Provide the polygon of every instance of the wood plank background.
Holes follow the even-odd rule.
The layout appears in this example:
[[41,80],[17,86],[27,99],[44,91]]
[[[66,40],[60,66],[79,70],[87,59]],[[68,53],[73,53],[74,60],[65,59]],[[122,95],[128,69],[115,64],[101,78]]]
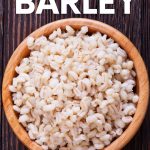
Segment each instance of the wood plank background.
[[[15,0],[0,0],[0,83],[2,80],[3,74],[8,61],[14,50],[17,46],[26,36],[39,27],[43,25],[59,19],[74,17],[80,17],[89,18],[102,21],[113,26],[119,30],[131,39],[131,40],[139,50],[147,66],[149,73],[150,73],[150,40],[150,0],[131,0],[131,15],[123,15],[123,0],[115,0],[114,7],[116,11],[115,15],[86,15],[80,14],[82,15],[76,15],[69,9],[67,15],[55,15],[49,10],[43,11],[42,15],[36,15],[33,13],[30,15],[16,15],[15,10]],[[0,101],[0,140],[0,149],[5,150],[26,150],[22,143],[16,138],[7,122],[2,106],[1,99]],[[150,150],[150,106],[142,127],[133,139],[124,149],[127,150]],[[90,4],[91,8],[99,8],[99,0],[90,0]],[[82,9],[83,3],[82,5],[82,0],[79,0],[77,4],[78,8]],[[56,0],[57,4],[60,10],[60,0]],[[34,0],[36,7],[38,4],[39,0]],[[1,85],[0,88],[1,91]]]

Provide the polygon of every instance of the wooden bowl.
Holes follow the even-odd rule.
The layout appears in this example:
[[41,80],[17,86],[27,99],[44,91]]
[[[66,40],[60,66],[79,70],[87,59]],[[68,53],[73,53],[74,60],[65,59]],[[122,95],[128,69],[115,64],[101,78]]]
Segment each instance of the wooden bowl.
[[[129,40],[129,39],[117,30],[112,27],[101,22],[96,21],[87,19],[79,19],[76,18],[72,19],[66,19],[54,22],[46,25],[38,29],[30,35],[36,38],[43,35],[47,36],[56,29],[60,27],[63,29],[67,25],[71,25],[73,28],[78,29],[82,26],[88,26],[91,33],[94,32],[98,31],[104,34],[106,34],[120,44],[121,47],[127,52],[130,59],[134,61],[135,68],[137,75],[137,91],[139,95],[140,99],[137,106],[137,110],[135,114],[132,122],[119,138],[118,138],[112,142],[109,146],[104,149],[109,150],[118,150],[123,148],[131,139],[135,134],[139,128],[144,118],[147,108],[148,104],[149,90],[149,83],[146,68],[142,59],[136,48]],[[8,87],[12,82],[13,77],[16,75],[15,71],[15,67],[19,64],[21,60],[29,55],[29,51],[27,47],[26,40],[26,38],[18,47],[15,51],[10,59],[5,72],[3,80],[2,92],[3,104],[5,113],[9,123],[14,132],[20,140],[26,146],[30,149],[33,150],[43,150],[40,146],[30,139],[26,131],[18,121],[17,114],[14,112],[13,107],[11,92],[9,91]]]

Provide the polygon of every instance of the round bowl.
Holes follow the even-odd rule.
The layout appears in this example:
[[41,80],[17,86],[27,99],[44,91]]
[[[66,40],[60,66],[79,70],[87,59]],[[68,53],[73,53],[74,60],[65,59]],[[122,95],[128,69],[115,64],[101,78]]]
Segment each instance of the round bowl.
[[[118,150],[123,148],[131,139],[135,134],[139,128],[144,118],[147,108],[148,104],[149,90],[149,85],[147,72],[143,61],[135,46],[131,43],[129,39],[117,30],[112,27],[101,22],[92,20],[79,18],[80,19],[74,18],[71,19],[66,19],[57,21],[46,25],[40,28],[33,32],[30,36],[37,38],[43,35],[47,36],[51,33],[56,29],[60,27],[60,28],[64,29],[66,25],[69,25],[76,29],[78,29],[85,25],[89,27],[89,32],[94,32],[98,31],[104,34],[106,34],[117,42],[127,53],[130,58],[134,62],[135,70],[137,74],[137,84],[136,88],[140,99],[137,106],[137,110],[131,123],[123,133],[122,135],[112,142],[109,146],[104,149],[109,150]],[[23,144],[31,150],[43,150],[40,146],[30,139],[26,131],[23,127],[18,121],[17,115],[13,109],[13,105],[12,100],[11,93],[8,88],[8,87],[12,82],[13,77],[16,75],[15,71],[15,67],[19,64],[21,60],[29,55],[29,50],[28,50],[26,42],[26,38],[17,48],[10,59],[5,72],[3,80],[2,91],[3,104],[5,113],[8,121],[11,127],[16,135],[20,140]]]

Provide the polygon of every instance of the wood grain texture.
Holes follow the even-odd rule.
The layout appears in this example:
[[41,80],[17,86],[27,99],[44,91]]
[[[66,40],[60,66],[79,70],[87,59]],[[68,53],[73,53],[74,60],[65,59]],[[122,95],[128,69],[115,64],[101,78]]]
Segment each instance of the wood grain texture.
[[[15,0],[0,0],[0,79],[2,79],[2,75],[5,69],[7,63],[12,53],[19,43],[30,33],[39,27],[45,24],[62,18],[79,17],[90,18],[104,22],[109,24],[113,26],[129,37],[131,40],[139,50],[146,63],[149,73],[150,71],[150,62],[149,64],[150,56],[150,41],[149,43],[150,37],[150,0],[132,0],[131,6],[132,6],[130,15],[123,15],[123,0],[115,0],[116,15],[86,15],[80,14],[82,15],[75,15],[69,8],[68,15],[53,15],[51,11],[43,11],[42,15],[35,15],[34,13],[30,15],[15,15]],[[0,146],[2,150],[25,150],[26,148],[21,144],[13,133],[11,129],[8,124],[3,111],[1,112],[2,108],[1,101],[0,102],[1,109],[0,111],[1,115],[0,119],[1,131],[0,130],[1,137],[1,141]],[[142,126],[138,133],[132,141],[126,146],[125,150],[149,150],[150,148],[150,107],[149,110]],[[98,0],[90,0],[90,6],[94,8],[98,8]],[[79,0],[78,4],[77,4],[80,9],[82,9],[82,0]],[[60,7],[60,0],[56,0],[58,6]],[[37,0],[35,0],[36,5],[37,7]]]
[[[2,83],[2,73],[3,75],[2,71],[3,73],[2,64],[2,56],[3,42],[3,11],[2,7],[3,5],[2,0],[0,0],[0,85],[3,84]],[[1,127],[2,123],[2,104],[0,99],[0,127],[1,125],[0,130],[0,139],[2,139],[2,125]],[[0,147],[2,144],[2,140],[0,140]],[[2,87],[0,86],[0,91],[2,90]],[[0,97],[1,97],[1,93],[0,93]]]

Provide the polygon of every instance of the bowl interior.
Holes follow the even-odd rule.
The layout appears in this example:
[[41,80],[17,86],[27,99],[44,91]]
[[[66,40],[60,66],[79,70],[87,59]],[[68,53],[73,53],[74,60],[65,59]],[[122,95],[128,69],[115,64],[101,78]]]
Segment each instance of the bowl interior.
[[[137,74],[137,84],[136,88],[137,92],[138,93],[140,98],[139,102],[137,106],[137,110],[132,122],[124,132],[121,136],[111,143],[106,149],[109,150],[113,150],[120,149],[128,143],[134,135],[140,126],[144,118],[148,103],[148,96],[149,88],[147,72],[143,61],[137,50],[133,44],[121,33],[117,30],[110,26],[100,22],[87,19],[78,19],[74,18],[76,19],[67,19],[54,22],[46,25],[40,28],[31,34],[30,36],[32,36],[35,38],[39,37],[43,35],[47,36],[51,33],[56,29],[60,27],[62,29],[64,29],[66,25],[71,25],[74,29],[79,30],[82,26],[86,26],[85,25],[89,27],[89,33],[100,32],[103,34],[106,34],[117,42],[127,53],[130,58],[130,59],[134,61],[135,70]],[[12,82],[13,77],[16,76],[15,67],[20,64],[21,60],[29,55],[29,51],[26,44],[26,38],[18,47],[13,54],[8,64],[4,75],[3,82],[2,94],[3,98],[3,103],[6,116],[10,125],[17,136],[29,149],[36,150],[41,150],[41,147],[38,145],[33,141],[31,141],[26,131],[25,130],[18,121],[17,116],[12,107],[13,106],[11,94],[8,89],[8,87]]]

